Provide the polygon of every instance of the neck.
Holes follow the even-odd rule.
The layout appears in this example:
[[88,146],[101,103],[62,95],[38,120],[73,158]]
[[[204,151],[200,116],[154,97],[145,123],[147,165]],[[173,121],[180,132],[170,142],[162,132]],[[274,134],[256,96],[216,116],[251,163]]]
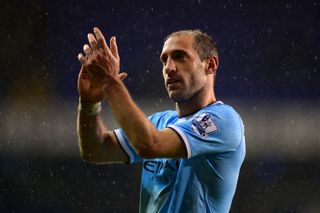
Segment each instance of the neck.
[[176,102],[176,110],[178,113],[179,117],[184,117],[192,114],[209,105],[217,101],[216,100],[213,90],[209,92],[209,93],[204,91],[200,91],[196,94],[186,101],[180,102]]

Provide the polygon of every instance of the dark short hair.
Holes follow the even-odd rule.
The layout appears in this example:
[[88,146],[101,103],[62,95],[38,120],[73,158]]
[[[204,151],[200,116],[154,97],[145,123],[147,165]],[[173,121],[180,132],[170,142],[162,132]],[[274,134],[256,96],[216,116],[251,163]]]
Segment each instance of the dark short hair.
[[218,57],[218,48],[216,42],[207,34],[197,29],[198,30],[183,30],[174,32],[168,35],[164,40],[165,41],[174,36],[177,36],[185,34],[193,36],[194,40],[194,47],[197,52],[199,56],[201,61],[202,61],[212,56],[214,56]]

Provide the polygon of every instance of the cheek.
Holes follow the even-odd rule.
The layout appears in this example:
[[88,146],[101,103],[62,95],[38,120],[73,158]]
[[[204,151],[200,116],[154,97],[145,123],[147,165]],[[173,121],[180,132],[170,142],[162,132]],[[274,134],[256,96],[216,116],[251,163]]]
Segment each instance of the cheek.
[[192,83],[194,83],[196,87],[202,87],[200,86],[204,83],[205,79],[205,71],[203,65],[204,64],[198,63],[194,65],[192,71],[188,74],[190,74],[190,81],[191,79]]
[[165,84],[166,79],[166,75],[163,69],[162,74],[163,80],[164,86]]
[[195,88],[199,88],[203,87],[203,86],[205,82],[205,76],[201,73],[194,73],[194,74],[190,76],[190,81],[189,83]]

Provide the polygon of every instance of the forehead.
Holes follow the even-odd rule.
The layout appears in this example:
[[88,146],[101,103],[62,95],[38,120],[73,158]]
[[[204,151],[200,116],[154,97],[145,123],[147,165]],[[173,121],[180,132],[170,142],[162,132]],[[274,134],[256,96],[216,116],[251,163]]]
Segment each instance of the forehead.
[[170,52],[172,52],[176,50],[183,50],[189,52],[193,52],[195,51],[194,46],[194,40],[192,35],[184,34],[180,34],[182,35],[176,35],[169,38],[164,44],[161,55],[166,54],[170,54]]

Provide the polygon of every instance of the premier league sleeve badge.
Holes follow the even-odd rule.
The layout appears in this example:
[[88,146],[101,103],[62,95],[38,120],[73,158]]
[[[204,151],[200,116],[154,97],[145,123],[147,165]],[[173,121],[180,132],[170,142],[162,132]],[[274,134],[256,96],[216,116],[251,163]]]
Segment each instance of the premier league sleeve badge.
[[192,119],[190,123],[193,131],[197,134],[204,138],[205,138],[209,135],[208,134],[217,130],[217,127],[213,120],[212,116],[208,113],[206,113],[204,112],[197,116],[196,116]]

